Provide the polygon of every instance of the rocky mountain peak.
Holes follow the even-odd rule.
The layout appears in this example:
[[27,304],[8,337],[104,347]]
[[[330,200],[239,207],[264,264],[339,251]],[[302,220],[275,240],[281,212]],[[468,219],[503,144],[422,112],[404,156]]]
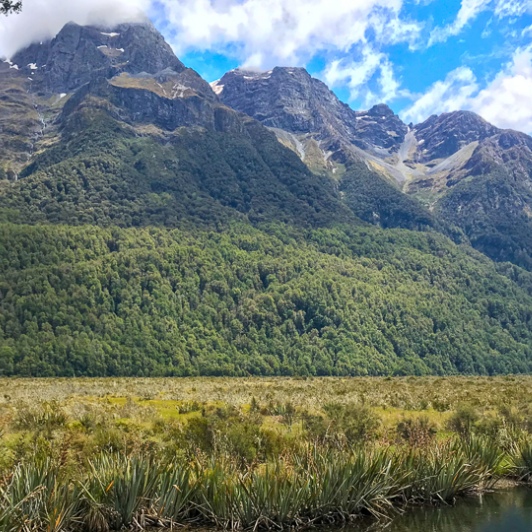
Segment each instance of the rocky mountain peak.
[[15,54],[11,61],[34,79],[35,86],[41,91],[49,93],[66,93],[74,90],[94,79],[98,75],[109,78],[121,72],[136,73],[144,72],[153,74],[168,68],[180,73],[185,68],[161,35],[150,22],[122,24],[112,29],[92,26],[83,26],[73,23],[66,24],[54,39],[40,43],[35,43]]
[[388,105],[381,103],[374,106],[366,112],[370,116],[380,117],[383,116],[388,117],[386,118],[396,117],[396,116],[392,109]]
[[469,111],[456,111],[432,116],[422,123],[415,126],[414,130],[417,139],[423,145],[422,160],[431,160],[449,157],[472,142],[484,140],[500,132],[498,128],[490,124],[478,115]]
[[304,68],[295,68],[277,67],[272,70],[264,72],[257,72],[238,69],[228,72],[218,81],[213,84],[213,88],[225,104],[259,120],[266,126],[282,129],[295,133],[304,133],[319,132],[330,122],[336,122],[341,115],[350,113],[346,105],[341,104],[323,83],[311,77]]
[[300,136],[310,137],[319,143],[327,158],[331,154],[343,163],[348,157],[345,152],[350,150],[350,146],[378,153],[397,150],[403,141],[408,129],[386,104],[377,105],[366,112],[356,112],[338,99],[334,93],[321,81],[311,76],[304,68],[286,67],[278,67],[265,72],[254,72],[238,69],[229,72],[211,86],[225,104],[251,116],[262,122],[266,126]]
[[360,148],[366,150],[373,146],[377,151],[381,150],[396,151],[404,141],[405,137],[408,132],[408,128],[387,104],[377,104],[367,111],[360,111],[356,112],[357,127],[357,142],[355,142]]

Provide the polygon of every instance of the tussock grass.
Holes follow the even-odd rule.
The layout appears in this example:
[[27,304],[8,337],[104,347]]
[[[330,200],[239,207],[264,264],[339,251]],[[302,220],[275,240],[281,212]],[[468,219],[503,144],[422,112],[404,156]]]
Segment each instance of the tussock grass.
[[349,522],[362,516],[383,521],[413,504],[451,504],[466,493],[492,488],[501,478],[532,482],[532,443],[528,380],[522,377],[489,379],[263,379],[161,379],[4,381],[0,413],[0,532],[81,531],[105,532],[123,529],[174,528],[181,525],[239,530],[277,529]]

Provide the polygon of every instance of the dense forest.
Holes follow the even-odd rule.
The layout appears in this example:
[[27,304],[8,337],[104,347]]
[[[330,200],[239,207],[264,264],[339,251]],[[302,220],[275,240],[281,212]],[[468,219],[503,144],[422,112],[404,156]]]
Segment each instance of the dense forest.
[[277,223],[257,228],[237,221],[224,231],[80,226],[4,224],[0,226],[0,375],[61,375],[333,375],[441,374],[529,372],[532,368],[532,276],[518,267],[495,264],[468,247],[458,247],[442,235],[368,227],[303,230]]

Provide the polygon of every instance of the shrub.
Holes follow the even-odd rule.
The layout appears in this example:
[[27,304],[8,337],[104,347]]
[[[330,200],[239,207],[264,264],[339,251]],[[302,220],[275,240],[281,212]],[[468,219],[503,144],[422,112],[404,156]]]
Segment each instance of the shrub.
[[437,433],[437,426],[426,416],[415,418],[405,418],[397,424],[396,431],[400,439],[412,446],[424,446],[432,442]]
[[452,414],[447,423],[447,428],[456,433],[462,438],[466,438],[470,437],[476,423],[479,419],[479,414],[471,405],[462,405]]

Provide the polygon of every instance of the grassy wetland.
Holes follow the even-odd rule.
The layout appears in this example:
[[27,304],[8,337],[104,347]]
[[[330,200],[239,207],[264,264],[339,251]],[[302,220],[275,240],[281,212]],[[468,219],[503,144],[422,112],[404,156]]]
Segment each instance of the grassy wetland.
[[470,492],[495,488],[503,482],[532,482],[532,377],[467,378],[334,378],[312,379],[279,378],[93,379],[0,379],[0,531],[101,531],[150,528],[173,529],[181,526],[252,530],[343,523],[364,517],[384,521],[413,505],[450,504]]

